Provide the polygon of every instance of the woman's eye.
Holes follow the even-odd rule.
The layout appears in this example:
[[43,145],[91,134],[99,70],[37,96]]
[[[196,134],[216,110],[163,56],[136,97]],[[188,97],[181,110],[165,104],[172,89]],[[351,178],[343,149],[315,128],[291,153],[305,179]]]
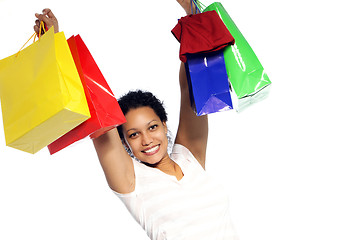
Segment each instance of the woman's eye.
[[151,130],[155,130],[158,126],[159,125],[152,125],[149,129]]
[[130,133],[129,138],[133,138],[137,136],[139,134],[136,132],[131,134]]

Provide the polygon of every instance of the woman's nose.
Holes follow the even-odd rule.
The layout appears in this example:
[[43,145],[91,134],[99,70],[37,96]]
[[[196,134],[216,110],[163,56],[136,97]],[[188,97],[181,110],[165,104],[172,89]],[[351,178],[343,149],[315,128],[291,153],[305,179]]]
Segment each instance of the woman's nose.
[[152,138],[150,134],[146,133],[147,134],[143,134],[142,140],[142,144],[143,146],[147,146],[151,144],[152,142]]

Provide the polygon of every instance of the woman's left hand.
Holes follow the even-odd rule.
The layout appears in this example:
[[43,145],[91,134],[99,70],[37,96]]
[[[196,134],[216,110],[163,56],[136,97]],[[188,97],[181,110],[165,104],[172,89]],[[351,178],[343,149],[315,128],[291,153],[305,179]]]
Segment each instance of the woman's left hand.
[[55,33],[59,32],[59,29],[58,22],[55,16],[50,9],[46,8],[42,11],[42,14],[40,14],[36,13],[35,15],[37,19],[35,22],[34,29],[37,34],[39,34],[40,26],[40,22],[43,21],[46,25],[49,30],[52,26],[54,27],[54,31]]

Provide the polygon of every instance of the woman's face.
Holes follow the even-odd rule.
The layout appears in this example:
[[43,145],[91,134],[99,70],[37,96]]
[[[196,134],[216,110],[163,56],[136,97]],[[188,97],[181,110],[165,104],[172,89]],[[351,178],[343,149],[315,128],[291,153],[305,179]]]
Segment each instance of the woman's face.
[[135,157],[141,161],[150,164],[155,164],[164,158],[168,156],[167,149],[168,145],[167,132],[167,128],[166,123],[162,122],[152,108],[148,107],[139,107],[141,108],[132,109],[125,115],[127,122],[123,126],[123,133],[125,137],[126,142],[130,148]]

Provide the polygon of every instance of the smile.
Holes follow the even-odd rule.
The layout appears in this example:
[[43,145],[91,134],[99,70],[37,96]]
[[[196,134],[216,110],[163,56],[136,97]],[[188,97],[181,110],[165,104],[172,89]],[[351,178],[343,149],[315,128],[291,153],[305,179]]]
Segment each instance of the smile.
[[159,151],[160,145],[157,145],[153,147],[142,151],[144,153],[147,155],[151,155],[155,154]]

